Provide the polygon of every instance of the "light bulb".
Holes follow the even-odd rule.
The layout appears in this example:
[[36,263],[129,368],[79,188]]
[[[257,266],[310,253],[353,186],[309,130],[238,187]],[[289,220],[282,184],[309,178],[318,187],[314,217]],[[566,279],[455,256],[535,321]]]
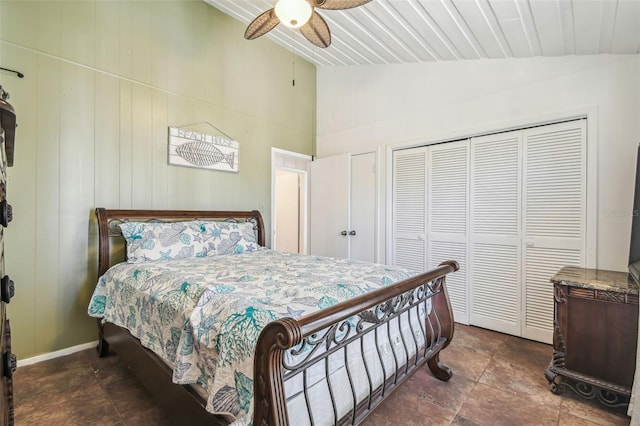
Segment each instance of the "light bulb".
[[284,25],[291,28],[298,28],[306,24],[312,14],[312,6],[305,0],[279,0],[275,7],[275,14]]

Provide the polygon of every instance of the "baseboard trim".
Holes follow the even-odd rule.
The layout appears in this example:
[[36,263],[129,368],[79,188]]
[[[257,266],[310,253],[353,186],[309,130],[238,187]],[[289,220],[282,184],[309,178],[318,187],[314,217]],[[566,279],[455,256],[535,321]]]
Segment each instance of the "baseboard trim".
[[58,357],[69,355],[77,352],[92,348],[95,348],[98,343],[97,339],[96,341],[70,347],[56,351],[20,360],[18,360],[17,367],[19,367],[37,363],[57,358]]

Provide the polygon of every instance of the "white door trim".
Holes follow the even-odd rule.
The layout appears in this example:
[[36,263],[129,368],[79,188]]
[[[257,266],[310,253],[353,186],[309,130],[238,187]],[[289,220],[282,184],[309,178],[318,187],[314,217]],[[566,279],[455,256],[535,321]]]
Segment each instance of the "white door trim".
[[276,174],[277,170],[285,170],[300,173],[302,176],[301,190],[302,210],[300,228],[302,240],[301,249],[301,253],[308,254],[309,250],[308,226],[309,210],[309,187],[308,170],[305,168],[282,166],[278,164],[278,158],[282,159],[289,158],[298,161],[302,160],[303,162],[308,163],[312,161],[313,157],[305,154],[289,151],[283,149],[272,147],[271,150],[271,222],[271,237],[272,247],[276,247],[275,236],[276,210],[276,200],[275,196]]

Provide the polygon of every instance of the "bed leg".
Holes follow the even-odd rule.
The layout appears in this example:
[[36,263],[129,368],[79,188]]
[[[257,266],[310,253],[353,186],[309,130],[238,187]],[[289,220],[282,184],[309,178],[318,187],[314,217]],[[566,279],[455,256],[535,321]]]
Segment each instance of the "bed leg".
[[444,381],[448,381],[452,376],[452,370],[448,367],[441,363],[439,359],[439,353],[437,353],[427,361],[428,366],[431,372],[434,376],[440,380]]
[[108,355],[109,351],[109,345],[104,336],[104,327],[100,318],[97,320],[98,326],[98,333],[99,335],[98,344],[96,348],[99,357],[104,357]]

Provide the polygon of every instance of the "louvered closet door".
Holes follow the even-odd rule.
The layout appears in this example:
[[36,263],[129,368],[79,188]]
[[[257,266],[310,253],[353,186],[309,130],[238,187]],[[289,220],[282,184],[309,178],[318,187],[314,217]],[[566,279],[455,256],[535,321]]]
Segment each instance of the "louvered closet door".
[[548,279],[563,266],[584,266],[586,249],[586,124],[585,119],[530,129],[523,131],[524,164],[523,173],[524,178],[523,187],[524,204],[523,209],[524,238],[523,314],[522,337],[551,343],[553,330],[553,288]]
[[427,147],[393,151],[393,183],[392,218],[393,234],[392,263],[419,271],[426,271],[426,240],[425,236],[426,226],[426,175]]
[[451,259],[458,261],[461,269],[447,277],[447,287],[454,315],[455,321],[469,324],[467,288],[468,193],[469,189],[468,179],[469,163],[469,140],[462,141],[431,146],[429,150],[428,173],[428,215],[427,231],[429,268],[436,268],[442,261]]
[[519,213],[520,199],[520,162],[521,132],[511,132],[471,139],[470,224],[470,253],[469,272],[471,276],[470,289],[470,323],[479,326],[515,335],[520,335],[521,302],[520,277],[520,217]]

